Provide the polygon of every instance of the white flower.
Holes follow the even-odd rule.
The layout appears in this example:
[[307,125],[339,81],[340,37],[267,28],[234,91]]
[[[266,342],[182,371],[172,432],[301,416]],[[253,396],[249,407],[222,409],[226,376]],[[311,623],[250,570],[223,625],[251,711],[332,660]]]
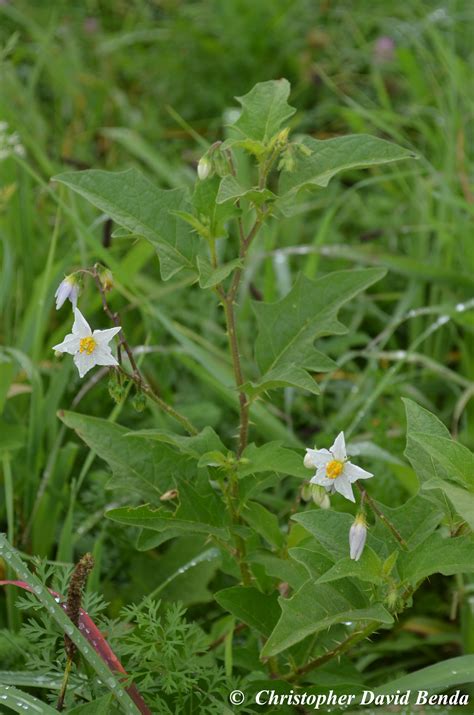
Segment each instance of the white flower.
[[56,310],[59,310],[68,298],[72,304],[73,308],[76,308],[79,294],[79,284],[75,276],[72,274],[65,277],[58,287],[55,294],[56,304]]
[[357,561],[359,560],[363,552],[367,535],[367,524],[363,514],[360,513],[356,516],[355,520],[350,529],[349,536],[350,558]]
[[84,317],[78,309],[74,307],[74,314],[75,318],[71,334],[67,334],[63,342],[53,347],[56,351],[70,354],[74,356],[74,361],[79,372],[81,378],[91,369],[96,365],[103,366],[115,366],[119,364],[112,354],[109,344],[110,340],[121,330],[121,327],[116,327],[109,329],[92,331]]
[[8,133],[9,131],[9,127],[8,123],[4,121],[0,121],[0,161],[9,157],[15,154],[21,157],[25,157],[25,150],[22,144],[19,136],[17,132]]
[[325,487],[329,493],[336,491],[349,500],[355,502],[351,484],[360,479],[367,479],[373,477],[373,474],[366,471],[348,461],[345,444],[344,433],[340,432],[330,450],[324,449],[317,450],[307,449],[303,465],[308,468],[316,468],[316,473],[310,482]]

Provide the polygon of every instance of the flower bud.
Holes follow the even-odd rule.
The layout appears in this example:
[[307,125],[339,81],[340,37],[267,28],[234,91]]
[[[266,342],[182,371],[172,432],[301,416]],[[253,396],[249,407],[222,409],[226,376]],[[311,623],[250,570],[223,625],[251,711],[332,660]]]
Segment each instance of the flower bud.
[[302,487],[301,488],[301,499],[305,502],[309,502],[312,497],[312,485],[309,483],[304,483]]
[[276,148],[281,149],[285,147],[288,143],[288,138],[290,130],[290,128],[286,127],[277,134],[275,138],[275,144]]
[[94,268],[95,272],[102,291],[106,292],[110,291],[113,287],[114,283],[113,275],[111,271],[105,266],[100,263],[95,263]]
[[147,402],[146,397],[142,391],[137,391],[132,400],[132,405],[134,409],[138,412],[142,412],[146,408]]
[[212,169],[212,165],[206,153],[204,156],[202,156],[198,163],[197,169],[198,177],[202,181],[209,177]]
[[100,282],[103,290],[106,292],[110,291],[113,287],[114,282],[113,279],[113,275],[111,271],[105,267],[101,267],[98,272]]
[[312,483],[312,498],[314,503],[322,509],[328,509],[330,506],[330,499],[325,489],[318,485]]
[[359,560],[363,552],[367,535],[367,525],[365,517],[361,512],[356,516],[355,520],[350,529],[349,536],[350,558],[357,561]]
[[314,469],[316,468],[314,463],[313,460],[311,453],[314,450],[306,449],[306,453],[304,459],[304,467],[308,468],[309,469]]
[[70,274],[64,278],[58,287],[55,294],[56,302],[56,310],[59,310],[68,298],[74,308],[77,306],[77,301],[80,290],[80,284],[78,279],[75,274]]

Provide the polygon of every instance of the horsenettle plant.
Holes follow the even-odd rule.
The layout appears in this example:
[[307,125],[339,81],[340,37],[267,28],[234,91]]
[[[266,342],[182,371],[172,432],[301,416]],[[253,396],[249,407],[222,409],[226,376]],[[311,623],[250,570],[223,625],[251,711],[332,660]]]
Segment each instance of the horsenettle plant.
[[[113,523],[141,528],[137,546],[152,549],[185,534],[206,536],[221,565],[221,587],[213,595],[221,610],[212,632],[217,647],[225,642],[227,665],[233,638],[244,673],[255,678],[311,683],[318,669],[324,669],[375,631],[391,628],[398,613],[411,604],[416,589],[429,574],[472,570],[472,512],[464,507],[469,485],[463,454],[437,419],[411,401],[407,401],[409,435],[408,454],[425,489],[400,507],[381,505],[369,492],[379,476],[353,463],[348,455],[364,453],[341,432],[328,450],[325,444],[306,449],[267,409],[276,390],[291,388],[318,396],[317,374],[332,371],[337,365],[326,352],[324,337],[346,332],[337,314],[385,275],[380,269],[340,270],[313,280],[301,275],[286,296],[275,302],[253,301],[254,349],[252,356],[241,345],[237,307],[247,288],[243,280],[251,249],[274,223],[290,215],[310,192],[323,190],[335,174],[350,169],[375,166],[413,157],[410,151],[374,136],[358,135],[322,140],[290,133],[294,109],[287,103],[290,87],[286,80],[263,82],[239,99],[241,111],[224,140],[211,145],[199,161],[194,189],[160,190],[136,169],[115,173],[91,170],[61,174],[54,179],[82,196],[118,224],[121,237],[142,238],[156,247],[162,281],[181,277],[184,291],[209,291],[222,309],[232,375],[222,368],[222,393],[238,414],[234,441],[208,426],[199,431],[185,414],[156,392],[125,333],[123,319],[109,306],[113,281],[109,271],[99,264],[75,269],[58,291],[59,304],[69,298],[74,306],[72,331],[54,350],[72,354],[81,376],[96,365],[109,366],[113,396],[120,401],[131,386],[137,397],[154,402],[166,415],[166,428],[132,432],[109,421],[71,412],[61,412],[60,417],[114,472],[110,487],[127,495],[130,504],[106,512]],[[92,332],[87,321],[86,289],[77,302],[79,279],[93,281],[112,326],[105,330]],[[272,490],[283,479],[300,480],[298,492],[314,498],[298,501],[281,522],[270,507]],[[279,440],[262,441],[262,414]],[[429,466],[435,452],[441,468],[436,477]],[[446,529],[457,512],[456,529]]]

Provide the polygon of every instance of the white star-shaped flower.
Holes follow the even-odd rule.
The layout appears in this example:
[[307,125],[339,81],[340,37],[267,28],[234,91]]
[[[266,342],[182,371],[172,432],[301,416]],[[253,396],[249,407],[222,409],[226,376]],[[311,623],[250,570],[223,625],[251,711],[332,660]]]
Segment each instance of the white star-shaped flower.
[[63,342],[53,347],[53,350],[73,355],[74,362],[79,372],[81,378],[91,369],[96,365],[103,366],[117,366],[118,362],[112,354],[109,344],[110,340],[121,330],[121,326],[103,330],[92,330],[79,309],[74,308],[74,314],[75,318],[71,334],[67,334]]
[[330,450],[324,449],[315,450],[307,448],[304,460],[305,468],[316,468],[316,473],[310,482],[325,487],[330,494],[335,491],[354,503],[355,501],[351,485],[359,479],[367,479],[373,477],[373,474],[353,464],[348,460],[345,443],[344,433],[340,432]]

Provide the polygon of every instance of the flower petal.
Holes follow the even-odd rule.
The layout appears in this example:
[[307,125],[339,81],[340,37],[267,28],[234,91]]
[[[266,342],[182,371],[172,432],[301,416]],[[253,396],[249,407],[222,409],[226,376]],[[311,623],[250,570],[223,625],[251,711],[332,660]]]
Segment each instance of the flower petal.
[[332,486],[335,480],[331,479],[326,476],[326,471],[324,466],[320,466],[322,467],[318,467],[317,471],[310,481],[310,483],[315,484],[326,487]]
[[69,296],[70,291],[70,287],[69,283],[64,279],[60,284],[55,294],[56,302],[56,310],[59,310]]
[[93,353],[89,354],[86,352],[81,353],[77,352],[74,356],[73,360],[79,372],[79,375],[81,378],[96,365],[96,362]]
[[74,308],[74,314],[75,318],[72,330],[73,334],[80,338],[92,336],[92,332],[90,327],[86,320],[78,308]]
[[101,366],[117,366],[118,362],[111,352],[109,348],[99,345],[95,350],[93,354],[95,364]]
[[93,335],[94,339],[95,339],[99,346],[105,346],[109,343],[112,338],[120,332],[121,327],[115,327],[110,329],[100,330],[94,330]]
[[335,460],[343,462],[347,459],[347,455],[345,443],[344,433],[340,432],[336,438],[330,450]]
[[325,466],[332,458],[331,453],[326,449],[315,450],[311,449],[306,449],[306,454],[304,462],[305,466],[309,468],[314,467],[316,468],[321,466]]
[[346,475],[351,483],[353,483],[359,479],[366,479],[370,478],[374,476],[373,474],[355,465],[350,462],[346,462],[344,466],[344,475]]
[[67,335],[62,343],[55,345],[52,349],[59,352],[66,353],[73,355],[79,350],[80,344],[80,338],[72,333]]
[[348,478],[343,474],[334,480],[334,486],[336,491],[350,501],[355,502],[351,484]]

